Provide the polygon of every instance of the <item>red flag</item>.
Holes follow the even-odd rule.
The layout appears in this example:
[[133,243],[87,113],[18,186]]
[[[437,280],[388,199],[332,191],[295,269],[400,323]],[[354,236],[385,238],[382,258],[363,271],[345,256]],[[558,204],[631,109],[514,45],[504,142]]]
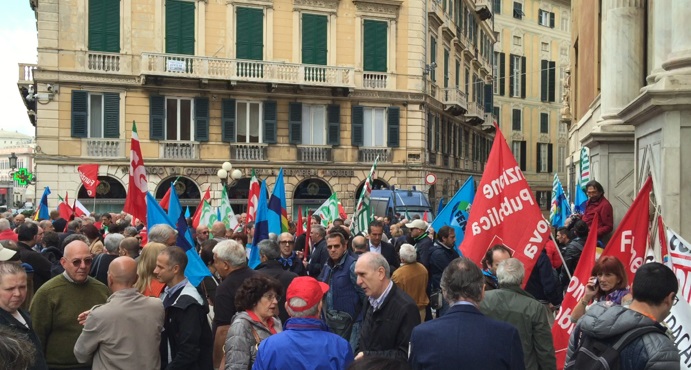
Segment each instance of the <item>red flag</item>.
[[305,233],[303,226],[304,221],[303,218],[301,206],[298,206],[298,215],[296,227],[296,236],[299,236]]
[[209,201],[210,199],[210,187],[208,187],[205,193],[199,203],[192,218],[193,218],[193,227],[196,229],[199,225],[200,220],[202,213],[203,205],[204,201]]
[[513,256],[521,261],[525,267],[524,285],[526,283],[546,241],[550,238],[550,225],[545,219],[522,172],[498,127],[496,127],[496,134],[484,172],[472,205],[468,220],[464,239],[460,247],[464,256],[468,257],[479,265],[487,250],[497,244],[503,244],[513,251]]
[[60,218],[62,218],[69,221],[73,216],[74,212],[72,207],[69,205],[68,200],[68,195],[66,192],[66,195],[64,199],[63,199],[58,195],[61,201],[58,205],[58,209],[60,216]]
[[145,223],[147,214],[146,201],[146,194],[148,191],[146,173],[138,135],[135,122],[133,122],[131,143],[129,177],[129,183],[123,211],[141,220]]
[[98,179],[98,172],[99,164],[84,164],[77,167],[79,175],[88,196],[92,198],[96,196],[96,189],[100,182]]
[[309,210],[311,211],[308,211],[308,216],[306,229],[306,233],[304,250],[303,259],[304,261],[308,261],[309,253],[310,253],[311,239],[310,237],[311,233],[311,222],[313,211]]
[[661,255],[662,263],[674,270],[672,261],[671,260],[668,246],[667,241],[667,236],[665,231],[666,229],[663,222],[662,215],[660,214],[657,221],[658,223],[657,234],[659,239]]
[[339,217],[344,220],[348,219],[347,218],[347,213],[346,213],[344,208],[341,202],[339,200],[338,205],[338,207]]
[[252,175],[249,187],[247,209],[247,222],[255,221],[255,219],[260,191],[260,185],[255,173],[255,169],[252,169]]
[[573,310],[583,297],[585,293],[585,288],[591,275],[595,262],[597,243],[597,234],[595,231],[599,222],[597,214],[596,214],[591,225],[590,230],[594,230],[594,232],[590,232],[583,249],[581,257],[568,286],[567,291],[555,320],[552,331],[553,340],[557,362],[557,368],[560,370],[564,368],[569,339],[575,325],[570,319]]
[[[74,215],[78,217],[84,216],[88,216],[91,214],[90,213],[86,208],[79,200],[75,199],[74,202],[73,208],[74,212]],[[100,225],[100,221],[93,224],[95,225],[98,224],[97,228],[101,229]]]
[[172,185],[171,186],[167,191],[164,196],[159,203],[162,209],[168,211],[168,208],[170,200],[171,191]]
[[652,188],[652,177],[648,178],[615,231],[602,254],[602,256],[613,256],[617,258],[624,264],[627,274],[629,285],[632,282],[636,271],[645,261],[648,244],[649,230],[649,199]]
[[428,222],[428,211],[425,211],[423,215],[423,221]]

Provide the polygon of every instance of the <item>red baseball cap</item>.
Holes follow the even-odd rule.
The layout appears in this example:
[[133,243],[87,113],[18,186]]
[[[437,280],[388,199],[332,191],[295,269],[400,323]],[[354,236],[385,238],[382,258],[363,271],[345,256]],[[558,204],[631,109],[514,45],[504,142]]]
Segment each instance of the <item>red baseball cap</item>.
[[[297,312],[302,312],[312,307],[320,302],[325,293],[329,291],[329,286],[323,282],[319,282],[312,277],[304,276],[293,278],[293,280],[286,291],[286,301],[291,310]],[[290,300],[293,298],[299,298],[305,301],[307,304],[303,307],[294,307],[290,305]]]

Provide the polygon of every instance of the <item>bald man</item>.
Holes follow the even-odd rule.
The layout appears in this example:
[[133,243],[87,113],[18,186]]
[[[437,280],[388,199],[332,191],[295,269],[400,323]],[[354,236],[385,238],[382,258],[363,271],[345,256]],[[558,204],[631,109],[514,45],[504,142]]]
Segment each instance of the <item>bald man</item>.
[[85,326],[74,347],[74,354],[80,363],[92,363],[92,370],[107,369],[160,369],[159,346],[164,317],[164,309],[160,299],[142,296],[133,286],[137,279],[136,262],[131,257],[123,256],[113,260],[109,266],[107,277],[109,287],[113,293],[105,304],[96,306],[79,316],[79,322]]

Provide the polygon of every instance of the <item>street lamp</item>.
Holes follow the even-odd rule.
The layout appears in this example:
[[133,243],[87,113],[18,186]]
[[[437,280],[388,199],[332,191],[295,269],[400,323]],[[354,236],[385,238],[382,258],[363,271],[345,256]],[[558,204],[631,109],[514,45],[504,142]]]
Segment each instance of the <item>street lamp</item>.
[[221,168],[217,172],[217,176],[220,180],[224,187],[228,184],[229,176],[233,180],[239,180],[242,176],[242,172],[238,169],[233,169],[232,164],[226,161],[222,164]]
[[8,159],[9,159],[9,166],[13,171],[16,170],[17,166],[17,159],[18,159],[14,152],[12,152]]

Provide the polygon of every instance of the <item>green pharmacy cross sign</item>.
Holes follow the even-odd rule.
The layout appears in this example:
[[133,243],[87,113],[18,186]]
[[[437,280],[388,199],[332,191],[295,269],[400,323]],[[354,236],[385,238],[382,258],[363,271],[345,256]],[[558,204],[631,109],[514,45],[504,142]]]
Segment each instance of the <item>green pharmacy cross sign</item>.
[[21,168],[19,169],[14,174],[14,175],[13,179],[18,182],[20,186],[24,186],[30,184],[34,177],[34,175],[25,168]]

